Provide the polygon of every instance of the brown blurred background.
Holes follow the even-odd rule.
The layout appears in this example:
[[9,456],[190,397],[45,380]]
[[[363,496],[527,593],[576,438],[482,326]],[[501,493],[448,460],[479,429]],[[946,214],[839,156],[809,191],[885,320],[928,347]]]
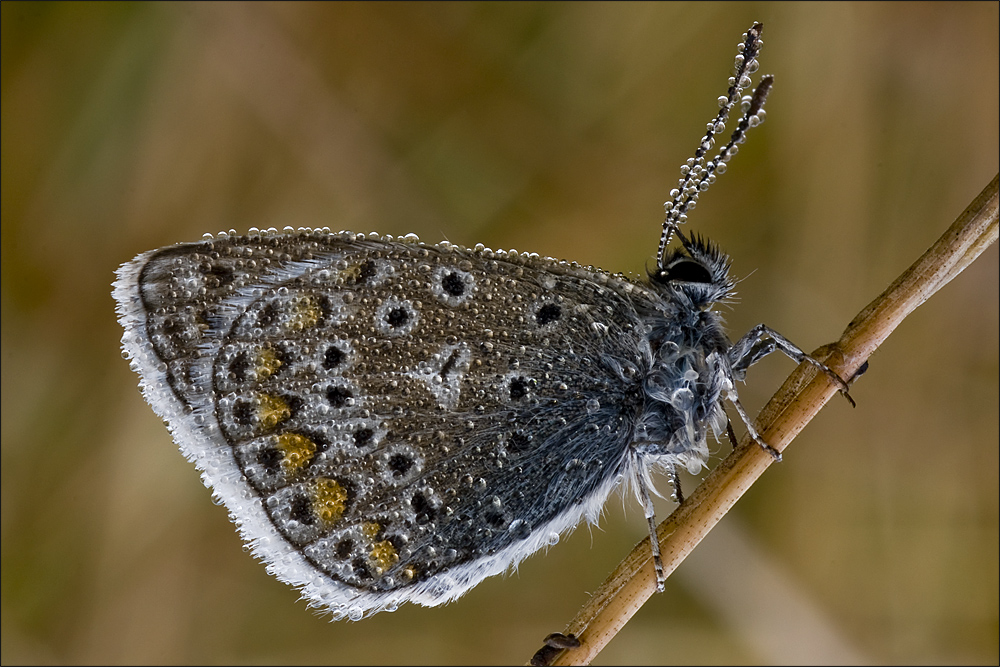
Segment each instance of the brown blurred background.
[[[717,107],[742,33],[757,19],[765,24],[761,71],[776,75],[767,118],[691,217],[691,225],[734,255],[741,300],[727,316],[734,337],[764,321],[809,350],[827,342],[937,238],[998,170],[998,4],[221,4],[2,4],[2,663],[494,663],[526,661],[547,633],[559,630],[646,530],[634,500],[612,500],[599,530],[581,529],[507,578],[491,578],[455,604],[434,610],[410,605],[355,624],[319,619],[243,551],[235,531],[137,390],[137,380],[121,357],[110,285],[115,267],[142,251],[228,228],[322,226],[532,251],[639,275],[653,261],[664,199]],[[872,359],[870,372],[853,388],[857,408],[836,397],[732,512],[602,654],[600,663],[996,663],[998,659],[998,254],[996,246],[907,320]],[[755,412],[793,366],[776,355],[753,369],[741,396]]]

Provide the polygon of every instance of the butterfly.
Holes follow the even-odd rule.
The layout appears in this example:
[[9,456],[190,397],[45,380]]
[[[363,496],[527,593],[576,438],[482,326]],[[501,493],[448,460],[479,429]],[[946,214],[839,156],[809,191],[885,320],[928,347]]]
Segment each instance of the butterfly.
[[[749,129],[760,122],[773,78],[764,76],[752,95],[741,97],[757,67],[761,28],[757,23],[745,33],[727,95],[668,203],[654,271],[642,280],[550,258],[402,238],[308,229],[227,234],[143,253],[119,269],[114,291],[125,352],[147,399],[272,575],[296,587],[311,606],[352,621],[409,602],[435,606],[458,598],[485,578],[506,571],[584,521],[595,523],[608,496],[624,482],[638,493],[653,537],[652,474],[667,472],[681,501],[677,469],[701,470],[709,456],[707,435],[727,433],[727,400],[758,444],[779,457],[757,434],[735,390],[750,366],[775,350],[818,367],[847,391],[837,374],[762,324],[732,343],[714,306],[733,294],[729,257],[710,241],[680,230],[699,196],[722,172]],[[710,161],[706,157],[737,102],[743,113],[730,139]],[[660,588],[664,579],[655,538],[654,561]]]

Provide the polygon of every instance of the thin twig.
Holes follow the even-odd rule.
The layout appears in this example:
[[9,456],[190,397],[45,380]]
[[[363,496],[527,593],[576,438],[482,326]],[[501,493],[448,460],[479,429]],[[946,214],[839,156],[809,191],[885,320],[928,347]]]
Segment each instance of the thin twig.
[[[996,176],[929,250],[852,320],[837,343],[827,345],[812,354],[844,377],[853,378],[871,355],[905,317],[972,263],[998,236],[998,180]],[[669,576],[775,459],[745,436],[737,447],[657,529],[665,572]],[[551,664],[588,664],[656,590],[648,537],[637,545],[567,627],[564,634],[576,636],[581,645],[555,655]],[[834,384],[808,364],[800,364],[762,410],[756,422],[763,439],[781,452],[838,390]]]

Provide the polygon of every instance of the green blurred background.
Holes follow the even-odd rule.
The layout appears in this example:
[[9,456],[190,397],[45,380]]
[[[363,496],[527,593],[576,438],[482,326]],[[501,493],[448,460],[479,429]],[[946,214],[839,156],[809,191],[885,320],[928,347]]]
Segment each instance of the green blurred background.
[[[2,14],[2,663],[493,663],[526,661],[549,631],[558,631],[646,530],[634,500],[612,500],[599,530],[582,530],[445,608],[406,607],[357,623],[323,621],[244,552],[235,531],[137,390],[137,380],[120,354],[111,289],[114,268],[142,251],[228,228],[322,226],[532,251],[639,275],[653,260],[665,196],[717,108],[741,33],[756,19],[765,24],[761,71],[776,75],[765,122],[692,216],[692,225],[734,255],[741,300],[726,316],[735,336],[764,321],[809,350],[827,342],[937,238],[998,170],[998,4],[626,4],[4,4]],[[998,254],[996,246],[900,326],[871,361],[871,371],[853,388],[857,408],[836,397],[721,524],[600,656],[600,663],[998,663]],[[770,358],[753,369],[741,397],[756,412],[793,366],[786,359]]]

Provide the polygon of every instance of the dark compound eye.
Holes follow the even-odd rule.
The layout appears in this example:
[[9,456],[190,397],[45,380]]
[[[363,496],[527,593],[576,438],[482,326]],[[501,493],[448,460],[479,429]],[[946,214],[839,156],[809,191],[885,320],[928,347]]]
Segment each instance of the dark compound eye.
[[546,304],[539,309],[536,313],[536,321],[539,326],[544,326],[559,319],[561,316],[561,308],[555,304]]
[[659,282],[676,281],[702,283],[708,283],[712,282],[712,275],[706,267],[698,262],[690,260],[683,260],[671,265],[662,272]]

